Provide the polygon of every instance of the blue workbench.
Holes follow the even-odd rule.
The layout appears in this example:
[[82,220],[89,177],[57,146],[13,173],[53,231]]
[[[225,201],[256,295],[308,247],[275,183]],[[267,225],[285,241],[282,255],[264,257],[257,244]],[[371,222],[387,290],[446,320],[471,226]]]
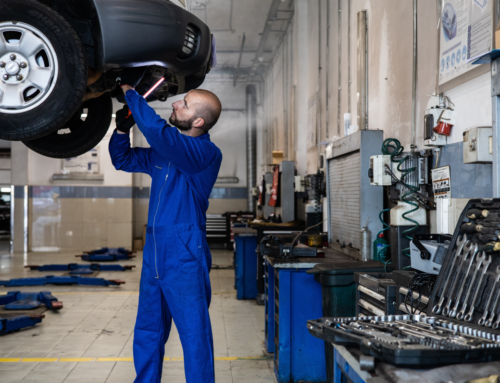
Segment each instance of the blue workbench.
[[[295,383],[300,381],[315,382],[326,382],[326,369],[324,347],[324,342],[309,335],[306,325],[308,319],[323,317],[321,285],[315,281],[314,276],[305,272],[318,263],[318,259],[284,261],[280,260],[276,261],[272,258],[265,257],[267,276],[266,283],[267,287],[266,306],[266,347],[270,350],[270,341],[274,339],[274,363],[276,377],[279,383]],[[274,285],[270,279],[274,280]]]
[[254,234],[240,234],[235,237],[235,286],[237,290],[237,300],[250,299],[256,299],[258,294],[257,287],[257,256],[256,252],[257,246],[257,236]]

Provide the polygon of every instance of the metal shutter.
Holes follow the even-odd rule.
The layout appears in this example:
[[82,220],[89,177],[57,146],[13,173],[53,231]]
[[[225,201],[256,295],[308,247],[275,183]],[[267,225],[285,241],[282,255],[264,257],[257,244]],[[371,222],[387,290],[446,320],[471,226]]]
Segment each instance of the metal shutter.
[[330,213],[330,224],[331,242],[335,242],[338,240],[340,244],[351,245],[353,248],[360,249],[359,233],[361,225],[360,220],[360,188],[361,156],[359,150],[348,154],[328,160],[329,183]]

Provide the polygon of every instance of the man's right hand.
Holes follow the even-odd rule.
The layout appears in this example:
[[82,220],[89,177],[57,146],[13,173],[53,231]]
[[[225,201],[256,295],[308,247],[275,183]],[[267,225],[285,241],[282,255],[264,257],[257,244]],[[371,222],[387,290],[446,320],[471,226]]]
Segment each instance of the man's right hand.
[[129,133],[132,128],[135,124],[135,120],[131,114],[129,116],[129,109],[127,105],[123,105],[125,106],[120,110],[116,112],[116,118],[115,118],[117,130],[124,133]]
[[130,90],[135,89],[129,85],[122,85],[121,88],[124,94],[126,94],[128,90]]

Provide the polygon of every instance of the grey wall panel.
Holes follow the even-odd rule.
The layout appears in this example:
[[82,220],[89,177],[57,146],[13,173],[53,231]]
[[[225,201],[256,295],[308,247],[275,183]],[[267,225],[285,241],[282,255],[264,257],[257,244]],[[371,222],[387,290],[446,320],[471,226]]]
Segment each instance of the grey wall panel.
[[463,164],[463,142],[446,145],[442,149],[438,166],[441,167],[449,165],[451,178],[451,198],[493,198],[493,186],[492,182],[493,178],[492,168],[492,164]]

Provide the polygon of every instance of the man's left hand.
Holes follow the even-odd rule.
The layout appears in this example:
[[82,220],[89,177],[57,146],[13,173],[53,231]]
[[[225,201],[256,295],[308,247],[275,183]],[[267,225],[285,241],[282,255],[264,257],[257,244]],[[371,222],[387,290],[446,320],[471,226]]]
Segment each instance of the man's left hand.
[[116,112],[116,127],[118,131],[125,133],[129,133],[132,128],[135,124],[135,120],[131,114],[129,116],[129,109],[127,105],[123,105],[125,106],[120,110]]

